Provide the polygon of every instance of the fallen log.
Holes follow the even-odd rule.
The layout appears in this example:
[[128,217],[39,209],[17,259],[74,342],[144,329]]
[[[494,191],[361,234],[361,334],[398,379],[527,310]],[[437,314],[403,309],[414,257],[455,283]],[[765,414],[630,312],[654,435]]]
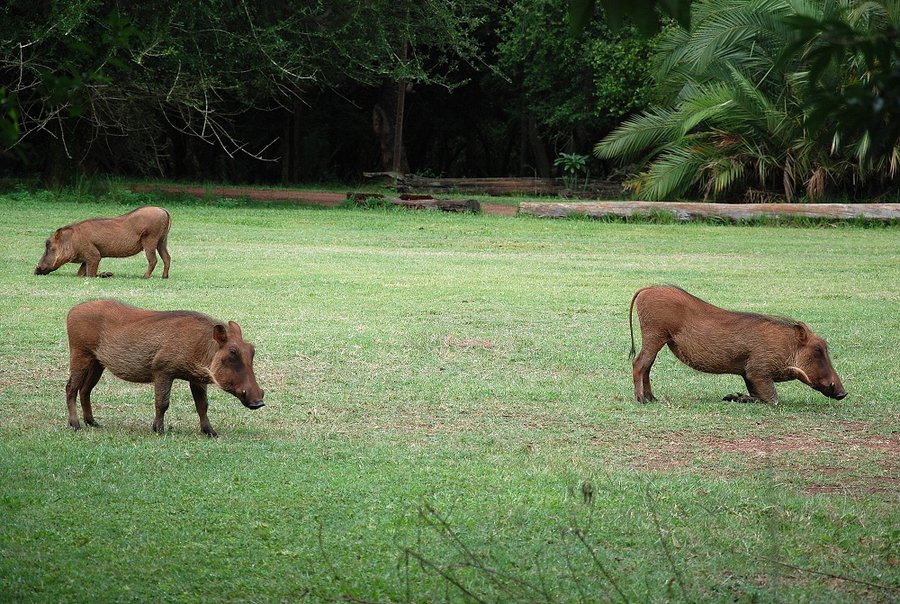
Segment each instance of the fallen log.
[[445,199],[436,199],[428,195],[403,194],[398,198],[387,198],[383,194],[371,193],[347,193],[347,199],[352,201],[361,206],[366,204],[368,200],[374,198],[391,204],[409,209],[428,210],[438,210],[448,212],[469,212],[478,213],[482,211],[479,201],[472,199],[463,200]]
[[386,195],[379,193],[355,192],[349,192],[345,194],[347,200],[352,200],[357,205],[363,205],[370,199],[384,199]]
[[618,202],[582,202],[578,203],[564,202],[555,203],[533,202],[522,202],[519,207],[519,214],[551,218],[563,218],[572,215],[581,215],[594,218],[600,218],[613,216],[628,217],[635,215],[650,215],[658,213],[668,213],[683,221],[717,218],[735,221],[766,217],[800,217],[821,219],[844,220],[859,218],[883,221],[900,220],[900,204],[892,203],[832,204],[825,203],[793,204],[782,203],[731,204],[671,202],[622,201]]
[[470,194],[555,196],[563,194],[591,198],[604,197],[608,198],[622,194],[622,185],[618,182],[592,179],[586,182],[580,181],[575,191],[568,190],[563,180],[558,178],[505,177],[499,178],[431,178],[408,174],[400,174],[392,172],[368,172],[363,174],[365,178],[386,180],[393,183],[393,188],[402,193],[412,192],[449,193],[453,192]]
[[475,199],[459,200],[435,199],[431,198],[425,199],[406,199],[400,198],[390,200],[393,204],[411,209],[438,210],[448,212],[466,212],[479,213],[481,210],[480,203]]

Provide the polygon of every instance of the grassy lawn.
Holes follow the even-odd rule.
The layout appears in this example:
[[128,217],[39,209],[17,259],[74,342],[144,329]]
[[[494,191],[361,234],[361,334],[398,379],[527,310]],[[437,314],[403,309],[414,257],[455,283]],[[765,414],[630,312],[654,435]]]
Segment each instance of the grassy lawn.
[[[0,601],[470,601],[892,601],[900,595],[900,363],[900,231],[896,228],[790,228],[602,223],[426,213],[171,203],[171,278],[143,280],[143,256],[100,262],[114,279],[76,279],[74,264],[43,278],[31,274],[50,232],[85,216],[121,214],[148,198],[124,194],[101,200],[15,192],[0,196],[0,338]],[[220,390],[210,389],[210,419],[220,439],[203,438],[186,383],[176,382],[164,437],[151,433],[153,388],[104,376],[94,392],[94,413],[102,427],[73,432],[67,427],[64,392],[68,361],[64,315],[73,304],[102,296],[149,308],[195,310],[238,323],[257,349],[255,370],[268,406],[254,413]],[[635,289],[653,283],[675,283],[719,306],[798,317],[829,341],[833,362],[851,396],[835,402],[797,382],[779,385],[780,407],[723,403],[720,397],[743,388],[739,377],[698,374],[664,351],[654,367],[655,405],[632,401],[627,308]],[[590,503],[581,491],[587,481],[594,491]]]

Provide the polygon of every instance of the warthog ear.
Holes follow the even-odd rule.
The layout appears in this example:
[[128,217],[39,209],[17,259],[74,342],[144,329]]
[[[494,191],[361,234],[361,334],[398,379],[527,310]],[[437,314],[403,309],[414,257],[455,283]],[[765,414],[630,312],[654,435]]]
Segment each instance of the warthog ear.
[[242,331],[240,327],[237,323],[233,321],[229,321],[228,326],[237,337],[242,338]]
[[807,340],[809,332],[809,328],[806,324],[801,322],[795,325],[794,327],[798,341],[802,344]]
[[55,232],[54,236],[59,246],[59,254],[63,256],[69,256],[72,252],[72,229],[66,228],[60,228]]
[[215,324],[213,332],[213,337],[222,347],[226,344],[228,339],[227,332],[223,324]]

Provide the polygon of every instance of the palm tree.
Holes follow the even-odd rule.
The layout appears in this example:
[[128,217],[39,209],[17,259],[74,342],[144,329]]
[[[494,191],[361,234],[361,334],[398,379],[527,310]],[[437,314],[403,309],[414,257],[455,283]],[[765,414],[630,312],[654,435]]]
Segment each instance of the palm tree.
[[753,188],[784,195],[790,201],[802,188],[811,200],[823,194],[829,181],[842,184],[850,179],[863,180],[892,171],[891,157],[872,157],[864,153],[865,140],[853,140],[844,147],[840,125],[833,120],[811,127],[808,118],[809,96],[822,89],[836,89],[866,76],[858,56],[849,55],[841,63],[816,69],[815,87],[809,73],[822,40],[804,38],[790,18],[836,21],[853,28],[871,30],[897,23],[897,13],[878,3],[849,0],[697,0],[692,5],[691,30],[671,25],[660,39],[652,71],[660,105],[628,120],[595,147],[595,153],[601,158],[617,158],[638,163],[638,172],[630,183],[640,198],[656,200],[696,193],[715,198],[749,193]]

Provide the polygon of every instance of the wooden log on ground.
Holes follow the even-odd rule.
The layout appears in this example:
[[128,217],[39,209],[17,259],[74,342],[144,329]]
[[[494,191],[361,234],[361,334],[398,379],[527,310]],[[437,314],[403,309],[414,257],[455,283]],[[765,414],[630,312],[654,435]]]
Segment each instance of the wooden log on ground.
[[363,175],[371,179],[389,179],[393,181],[395,190],[402,193],[411,192],[446,193],[453,192],[473,194],[500,195],[519,195],[552,196],[567,194],[588,198],[605,197],[609,198],[623,193],[621,183],[602,180],[590,180],[585,184],[581,180],[576,191],[568,191],[562,179],[552,178],[507,177],[499,178],[431,178],[414,175],[389,172],[368,172]]
[[481,209],[480,203],[475,199],[459,200],[437,199],[430,198],[426,199],[407,199],[397,198],[390,200],[393,204],[410,209],[438,210],[448,212],[465,212],[480,213]]
[[428,194],[417,194],[405,193],[400,195],[400,200],[427,200],[434,199],[432,195]]
[[859,218],[883,221],[900,220],[900,204],[892,203],[832,204],[823,203],[797,204],[780,203],[734,204],[672,202],[623,201],[619,202],[582,202],[578,203],[562,202],[558,203],[524,202],[519,205],[519,213],[538,217],[563,218],[572,215],[582,215],[595,218],[614,216],[627,217],[639,214],[670,213],[680,220],[686,221],[719,218],[734,221],[764,217],[801,217],[821,219],[844,220]]
[[462,200],[436,199],[428,195],[406,194],[402,195],[398,198],[385,199],[385,195],[377,193],[359,193],[347,192],[347,199],[353,201],[358,205],[363,205],[371,198],[383,199],[391,204],[410,209],[439,210],[449,212],[469,212],[478,213],[482,211],[479,201],[472,199]]
[[360,205],[364,204],[368,200],[373,198],[382,199],[386,196],[380,193],[352,192],[349,192],[345,194],[347,200],[352,200],[356,205]]

